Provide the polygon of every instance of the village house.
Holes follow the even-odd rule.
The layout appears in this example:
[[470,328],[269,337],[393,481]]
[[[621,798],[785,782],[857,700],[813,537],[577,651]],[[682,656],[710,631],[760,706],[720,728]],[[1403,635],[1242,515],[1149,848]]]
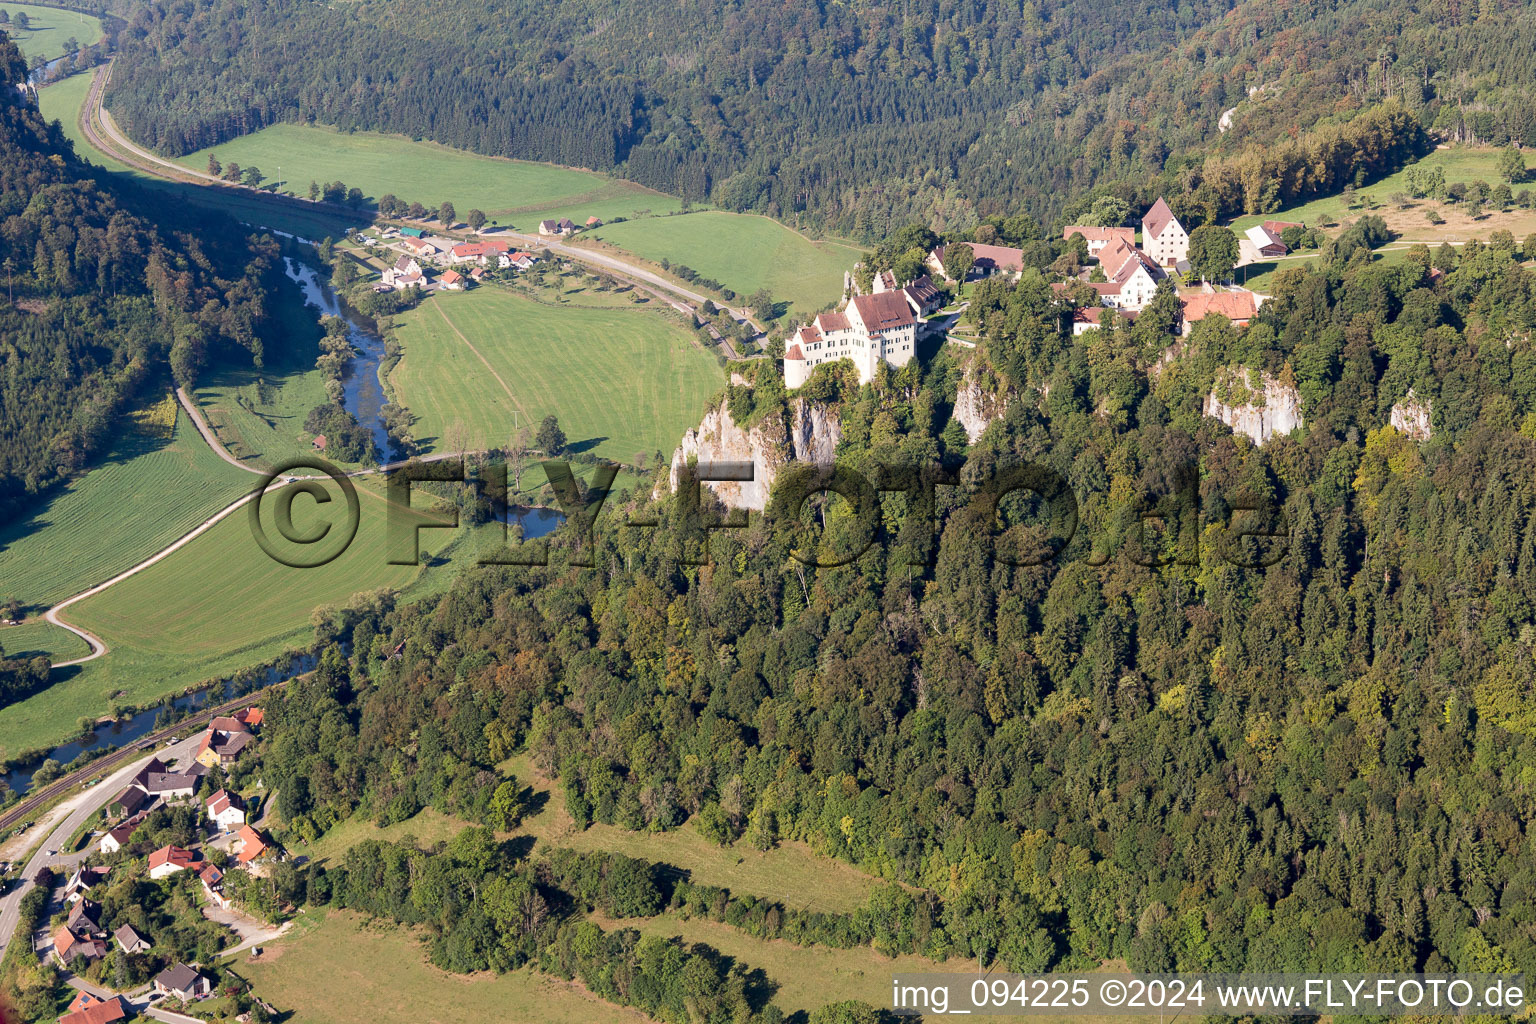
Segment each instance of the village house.
[[462,243],[452,247],[449,252],[451,263],[476,262],[483,266],[489,266],[493,260],[499,269],[505,269],[511,265],[511,246],[502,240],[489,240],[477,242]]
[[111,854],[117,852],[129,839],[136,828],[142,823],[146,816],[145,812],[140,812],[122,822],[111,829],[103,836],[99,843],[99,848],[103,854]]
[[401,255],[391,267],[385,269],[380,276],[382,284],[395,290],[402,291],[422,286],[424,282],[424,275],[421,265],[413,258]]
[[1289,250],[1281,239],[1278,232],[1271,230],[1266,224],[1259,224],[1246,230],[1245,235],[1248,242],[1253,246],[1257,258],[1271,259],[1286,255]]
[[551,220],[547,219],[540,222],[538,230],[540,235],[549,236],[568,236],[576,232],[577,228],[573,222],[566,218],[562,218],[558,220]]
[[1164,198],[1160,196],[1142,219],[1142,250],[1158,265],[1164,267],[1174,267],[1188,259],[1189,237],[1187,232],[1170,209]]
[[1224,292],[1211,292],[1192,295],[1180,299],[1182,322],[1181,334],[1187,336],[1195,323],[1210,315],[1222,315],[1238,327],[1247,327],[1258,312],[1259,298],[1254,292],[1239,290]]
[[462,291],[465,287],[465,280],[464,276],[453,270],[447,270],[439,278],[440,287],[447,290]]
[[235,858],[238,865],[245,867],[265,857],[275,855],[276,849],[258,831],[247,824],[242,826],[236,836],[239,847]]
[[194,756],[195,761],[209,768],[232,765],[254,739],[252,725],[248,723],[249,715],[244,718],[237,716],[216,717],[211,721]]
[[1147,305],[1155,294],[1159,282],[1166,276],[1154,261],[1140,250],[1118,241],[1103,250],[1099,261],[1108,280],[1104,282],[1090,282],[1105,304],[1119,309],[1139,311]]
[[1086,225],[1069,225],[1063,229],[1063,240],[1069,239],[1075,234],[1081,235],[1087,243],[1088,255],[1096,258],[1104,248],[1117,241],[1123,242],[1127,247],[1135,247],[1135,229],[1124,227],[1106,227]]
[[66,904],[73,904],[84,898],[91,888],[108,875],[110,868],[105,866],[93,867],[82,866],[77,867],[66,883],[63,892],[63,899]]
[[153,990],[158,994],[181,1000],[185,1002],[206,998],[211,992],[211,984],[208,978],[202,975],[194,968],[184,963],[178,963],[160,972],[153,980]]
[[[970,242],[961,243],[971,248],[974,260],[968,279],[982,278],[1002,273],[1016,279],[1022,272],[1023,264],[1022,249]],[[943,260],[947,247],[941,245],[931,251],[927,260],[927,266],[945,280],[950,280],[943,267]]]
[[530,253],[524,252],[514,252],[510,254],[510,261],[512,266],[520,270],[528,270],[538,261],[538,257]]
[[211,862],[204,861],[198,869],[197,873],[205,894],[209,901],[222,908],[228,907],[231,901],[223,894],[223,872]]
[[125,953],[132,954],[145,952],[151,949],[153,945],[150,940],[139,933],[130,925],[125,923],[114,931],[113,936],[120,949]]
[[108,810],[115,815],[130,815],[139,812],[149,800],[148,793],[132,782],[108,804]]
[[872,380],[881,361],[900,368],[912,359],[915,346],[916,322],[904,295],[898,291],[853,297],[842,313],[820,313],[811,325],[800,328],[787,347],[783,362],[786,386],[792,389],[802,386],[818,364],[850,358],[858,370],[860,382],[867,383]]
[[103,958],[107,953],[106,934],[100,927],[100,907],[89,899],[82,899],[73,907],[65,921],[54,933],[54,955],[60,966],[67,966],[79,957],[89,961]]
[[206,806],[208,818],[221,830],[226,831],[237,825],[245,824],[246,818],[244,804],[240,797],[224,789],[221,789],[207,799]]
[[155,881],[195,866],[201,861],[200,854],[172,845],[167,845],[151,853],[148,859],[149,877]]
[[419,257],[429,257],[437,255],[440,251],[436,245],[422,238],[416,237],[407,237],[401,239],[401,245],[413,255]]
[[96,996],[82,989],[75,997],[69,1005],[66,1013],[58,1018],[58,1024],[108,1024],[127,1019],[128,1012],[121,995],[113,995],[105,999]]
[[152,798],[159,798],[169,802],[190,799],[194,796],[200,776],[189,773],[163,771],[147,773],[142,783],[136,783]]

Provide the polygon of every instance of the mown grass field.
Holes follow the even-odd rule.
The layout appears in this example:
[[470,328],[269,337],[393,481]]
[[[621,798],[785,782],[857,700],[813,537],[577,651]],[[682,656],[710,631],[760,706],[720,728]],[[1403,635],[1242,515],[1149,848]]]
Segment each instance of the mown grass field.
[[67,630],[53,625],[41,619],[32,619],[18,626],[0,627],[0,648],[7,658],[29,658],[45,654],[54,662],[86,656],[90,653],[89,645],[83,640]]
[[282,191],[307,195],[309,183],[338,180],[361,189],[371,201],[391,192],[404,202],[420,202],[434,210],[444,201],[453,202],[461,218],[473,207],[504,222],[510,217],[521,227],[535,227],[537,221],[513,212],[561,207],[598,212],[599,205],[611,215],[631,215],[640,210],[664,211],[677,208],[677,199],[592,172],[481,155],[393,135],[364,132],[348,133],[317,126],[279,124],[206,150],[175,159],[186,167],[206,172],[210,152],[226,165],[233,161],[244,167],[256,166],[276,182],[281,170]]
[[[1486,238],[1493,230],[1511,230],[1517,240],[1536,228],[1536,212],[1516,209],[1506,213],[1488,209],[1482,218],[1474,222],[1465,211],[1465,204],[1451,204],[1428,200],[1414,200],[1408,209],[1400,209],[1390,201],[1394,193],[1406,192],[1407,168],[1357,189],[1356,197],[1369,196],[1378,206],[1373,210],[1360,205],[1350,210],[1342,194],[1323,197],[1272,214],[1238,217],[1232,224],[1238,232],[1266,220],[1295,221],[1315,226],[1352,220],[1369,213],[1382,216],[1403,242],[1422,241],[1435,244],[1445,241],[1464,241],[1473,237]],[[1494,187],[1503,181],[1496,166],[1502,149],[1494,147],[1455,146],[1433,151],[1412,166],[1442,169],[1447,184],[1482,182]],[[1425,216],[1425,211],[1432,209],[1441,215],[1446,223],[1432,226]],[[1536,187],[1536,180],[1511,185],[1513,192]],[[1523,150],[1528,167],[1536,162],[1536,150]]]
[[342,217],[323,209],[309,209],[293,204],[278,204],[248,190],[172,182],[138,170],[93,147],[79,126],[80,114],[90,88],[91,74],[80,73],[39,90],[39,107],[45,118],[59,121],[65,134],[73,143],[77,156],[113,173],[121,182],[129,182],[160,191],[172,201],[226,214],[245,224],[286,232],[302,238],[345,237],[349,227],[367,220],[367,216]]
[[[73,36],[81,46],[93,44],[103,37],[100,21],[95,17],[49,7],[11,3],[0,3],[0,9],[8,13],[11,22],[2,26],[17,44],[28,61],[39,55],[50,60],[68,53],[65,42]],[[17,13],[26,13],[30,27],[23,31],[15,25]]]
[[576,984],[524,970],[505,975],[457,976],[429,965],[416,935],[388,924],[375,924],[352,912],[329,910],[305,915],[292,933],[267,945],[259,961],[237,960],[236,969],[251,981],[256,993],[283,1011],[293,1011],[293,1020],[326,1024],[443,1024],[476,1021],[536,1024],[650,1024],[646,1015],[598,1000]]
[[645,309],[579,307],[575,304],[547,304],[495,285],[460,293],[437,293],[396,321],[405,356],[390,374],[398,400],[418,418],[413,432],[431,451],[444,448],[443,436],[461,425],[469,446],[480,449],[504,445],[518,426],[536,428],[545,415],[555,414],[573,447],[627,463],[660,450],[669,455],[684,431],[697,423],[707,399],[723,381],[713,357],[697,347],[690,333],[660,313]]
[[39,501],[28,513],[0,528],[0,596],[16,598],[39,612],[124,570],[163,548],[251,488],[258,478],[229,466],[208,448],[183,412],[177,412],[173,434],[168,438],[126,425],[117,444],[96,467]]
[[830,241],[814,241],[766,217],[703,210],[683,216],[657,217],[606,225],[589,233],[594,237],[649,260],[683,264],[744,296],[766,287],[779,303],[788,303],[790,314],[804,315],[835,302],[841,297],[843,274],[859,259],[861,252],[852,246]]
[[[102,713],[114,698],[126,705],[143,705],[304,646],[312,635],[311,614],[319,606],[343,603],[357,593],[385,588],[401,591],[406,601],[442,591],[459,570],[474,565],[479,535],[469,530],[425,530],[421,535],[421,550],[436,556],[429,566],[388,565],[385,545],[386,503],[381,484],[369,477],[357,480],[361,519],[355,540],[339,558],[317,569],[289,568],[267,557],[254,539],[243,507],[164,560],[68,610],[64,617],[106,641],[109,654],[81,666],[60,670],[49,688],[0,712],[0,757],[66,738],[80,715]],[[325,520],[310,498],[297,499],[293,514],[298,529],[307,531]],[[263,505],[263,520],[272,536],[273,498]],[[426,508],[431,499],[417,493],[412,509]]]

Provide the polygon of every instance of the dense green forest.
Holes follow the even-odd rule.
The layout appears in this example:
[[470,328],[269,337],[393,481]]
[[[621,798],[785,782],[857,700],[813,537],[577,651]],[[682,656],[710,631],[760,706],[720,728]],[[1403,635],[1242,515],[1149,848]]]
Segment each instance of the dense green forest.
[[[111,438],[119,416],[151,379],[191,381],[206,360],[224,352],[261,362],[263,329],[268,317],[266,290],[282,271],[272,239],[248,239],[233,221],[198,217],[103,180],[101,173],[73,156],[71,143],[9,84],[0,95],[0,269],[5,277],[0,319],[0,506],[39,491],[84,468]],[[24,63],[12,40],[0,31],[0,83],[24,79]]]
[[[1151,4],[1130,0],[905,0],[901,3],[757,4],[703,0],[663,6],[607,0],[539,0],[490,6],[447,0],[407,6],[375,0],[337,5],[225,0],[128,2],[108,104],[134,138],[178,155],[282,121],[316,121],[341,127],[399,132],[473,150],[608,170],[678,195],[874,240],[915,219],[944,232],[1023,207],[1048,224],[1068,198],[1094,185],[1192,190],[1212,149],[1229,158],[1326,125],[1336,128],[1377,103],[1393,100],[1447,139],[1536,144],[1536,9],[1530,4],[1407,4],[1397,0]],[[1286,188],[1252,196],[1267,211]],[[1217,125],[1228,108],[1241,108],[1224,136]]]
[[[1531,970],[1535,968],[1536,672],[1536,275],[1504,234],[1460,250],[1415,248],[1393,265],[1345,245],[1276,275],[1272,299],[1246,331],[1209,316],[1175,346],[1176,308],[1168,286],[1136,321],[1072,337],[1069,306],[1032,267],[1017,284],[991,281],[973,297],[984,345],[960,365],[948,349],[859,388],[826,366],[806,389],[836,408],[844,429],[838,461],[854,469],[964,458],[960,487],[937,489],[937,544],[924,560],[930,529],[895,495],[885,499],[874,546],[835,569],[803,565],[806,522],[773,505],[744,529],[713,531],[710,565],[680,558],[687,502],[632,498],[600,520],[592,569],[563,564],[473,571],[440,598],[405,608],[374,598],[323,617],[321,670],[270,699],[263,772],[290,827],[313,836],[355,811],[394,823],[429,805],[485,824],[512,820],[519,784],[494,767],[525,747],[580,828],[596,820],[643,832],[694,828],[714,842],[764,849],[794,839],[915,890],[845,919],[811,920],[685,885],[652,893],[633,865],[560,861],[530,868],[510,849],[482,854],[502,898],[453,899],[455,861],[405,846],[369,849],[316,897],[429,928],[434,960],[453,969],[507,968],[530,958],[607,993],[601,957],[634,967],[621,933],[588,932],[574,956],[582,907],[643,915],[669,905],[767,936],[973,958],[1023,971],[1088,967],[1122,956],[1137,970]],[[1306,427],[1257,447],[1201,412],[1207,394],[1239,400],[1231,368],[1265,374],[1300,394]],[[1044,466],[1070,483],[1080,518],[1070,543],[1048,510],[1004,505],[1006,535],[975,485],[1020,461]],[[732,412],[760,424],[788,414],[773,363],[759,366],[755,388],[731,388]],[[959,387],[990,389],[1007,409],[971,446],[949,415]],[[1433,438],[1417,442],[1387,426],[1390,408],[1410,391],[1432,404]],[[861,521],[836,503],[819,519],[832,542],[846,543]],[[1284,541],[1233,537],[1242,510],[1256,510]],[[1010,565],[1021,542],[1058,553],[1041,565]],[[658,531],[620,528],[644,506],[662,519]]]

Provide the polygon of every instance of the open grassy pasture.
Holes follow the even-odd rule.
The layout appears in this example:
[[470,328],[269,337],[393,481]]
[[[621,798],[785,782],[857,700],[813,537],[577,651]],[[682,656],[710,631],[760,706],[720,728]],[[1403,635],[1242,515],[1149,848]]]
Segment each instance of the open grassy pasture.
[[0,596],[17,598],[37,612],[115,575],[163,548],[249,489],[257,478],[227,465],[208,448],[183,412],[177,412],[173,434],[168,437],[126,424],[116,445],[96,467],[40,500],[25,514],[0,529]]
[[[72,37],[82,46],[93,44],[102,38],[103,32],[99,20],[92,16],[50,7],[5,2],[0,4],[0,10],[7,12],[11,21],[3,27],[17,44],[28,61],[39,55],[50,60],[69,52],[65,42]],[[15,20],[19,13],[25,13],[30,27],[24,31],[16,27]]]
[[[1536,228],[1536,212],[1516,209],[1504,214],[1492,209],[1475,222],[1466,213],[1465,205],[1415,199],[1407,209],[1400,209],[1390,201],[1393,193],[1406,192],[1407,168],[1355,190],[1358,196],[1370,196],[1378,206],[1374,210],[1359,206],[1349,210],[1342,195],[1323,197],[1272,214],[1237,217],[1232,226],[1240,231],[1266,220],[1295,221],[1315,226],[1352,220],[1369,213],[1381,216],[1403,242],[1423,241],[1435,244],[1445,241],[1464,241],[1472,237],[1486,238],[1493,230],[1510,229],[1518,240]],[[1503,182],[1496,167],[1501,149],[1494,147],[1455,146],[1433,151],[1412,166],[1443,169],[1447,184],[1481,181],[1493,186]],[[1425,211],[1432,209],[1441,215],[1446,223],[1432,226],[1425,216]],[[1528,166],[1536,162],[1536,150],[1523,150]],[[1512,191],[1536,187],[1534,182],[1511,185]]]
[[[50,688],[0,712],[0,757],[68,737],[78,716],[103,712],[115,695],[123,704],[142,705],[303,646],[311,635],[311,612],[319,606],[343,603],[355,593],[386,588],[402,591],[404,601],[441,591],[461,568],[473,565],[477,552],[472,531],[423,531],[420,548],[437,556],[429,566],[389,566],[384,542],[387,504],[380,484],[371,477],[357,480],[361,518],[356,538],[342,555],[321,568],[293,569],[271,560],[251,535],[244,507],[161,562],[66,611],[66,618],[101,637],[109,646],[108,655],[84,665],[59,671]],[[294,504],[295,527],[304,532],[326,521],[323,512],[342,509],[339,503],[321,509],[302,496]],[[263,520],[272,536],[273,495],[263,506]],[[431,499],[417,493],[412,508],[426,507]]]
[[0,627],[0,648],[7,658],[29,658],[45,654],[56,662],[89,655],[90,650],[86,642],[63,628],[54,626],[41,618],[29,620],[18,626]]
[[303,916],[291,934],[264,946],[264,955],[254,962],[238,959],[236,969],[251,981],[256,993],[297,1020],[319,1024],[458,1024],[472,1021],[505,1022],[509,1024],[650,1024],[646,1015],[596,999],[577,983],[567,983],[526,969],[506,975],[453,976],[430,965],[415,935],[392,925],[370,923],[358,913],[330,910]]
[[662,211],[678,208],[676,199],[591,172],[475,154],[401,136],[364,132],[348,133],[317,126],[280,124],[176,160],[184,166],[206,172],[210,151],[225,165],[232,161],[244,167],[256,166],[276,181],[281,169],[282,191],[306,195],[311,180],[323,183],[335,180],[360,188],[372,201],[390,192],[405,202],[419,202],[435,210],[443,201],[452,201],[461,217],[475,207],[492,217],[530,227],[536,223],[511,212],[548,209],[560,206],[612,210],[608,215],[631,215],[643,209]]
[[660,313],[644,309],[594,308],[542,303],[502,287],[486,286],[464,293],[437,293],[396,321],[405,356],[390,374],[398,400],[418,418],[413,433],[431,450],[443,449],[445,432],[461,424],[469,446],[482,449],[504,444],[518,426],[536,427],[545,415],[556,414],[572,446],[631,464],[638,454],[670,453],[684,430],[696,424],[708,397],[721,385],[721,375],[712,357],[695,344],[689,332]]
[[45,118],[59,121],[65,134],[74,144],[75,153],[83,159],[111,172],[121,180],[159,191],[174,201],[229,215],[242,223],[284,232],[308,239],[346,236],[349,225],[359,224],[369,219],[364,215],[346,219],[325,210],[274,202],[248,190],[172,182],[135,169],[92,146],[79,126],[80,115],[90,86],[91,74],[81,73],[47,86],[39,91],[39,107]]
[[779,303],[789,303],[789,313],[802,316],[838,300],[842,292],[842,276],[862,254],[854,247],[836,242],[814,241],[766,217],[706,211],[681,216],[656,217],[603,226],[591,232],[594,237],[649,260],[683,264],[746,297],[765,286]]

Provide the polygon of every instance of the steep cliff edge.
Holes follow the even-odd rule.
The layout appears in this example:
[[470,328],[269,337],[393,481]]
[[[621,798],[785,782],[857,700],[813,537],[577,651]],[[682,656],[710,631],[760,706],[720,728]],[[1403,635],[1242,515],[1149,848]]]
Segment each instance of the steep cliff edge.
[[980,359],[975,359],[967,365],[960,381],[953,409],[953,416],[965,429],[969,443],[975,443],[989,424],[1003,418],[1012,397]]
[[1218,419],[1237,433],[1247,436],[1261,446],[1273,437],[1289,434],[1303,425],[1300,394],[1295,387],[1281,382],[1278,378],[1239,367],[1229,367],[1219,372],[1211,392],[1206,396],[1203,413]]
[[1429,400],[1419,399],[1411,388],[1405,397],[1393,405],[1390,411],[1390,425],[1401,433],[1420,441],[1430,440],[1432,433],[1432,404]]
[[698,427],[687,431],[672,456],[668,487],[675,493],[679,485],[681,472],[691,458],[700,462],[750,462],[754,469],[752,481],[705,481],[726,507],[762,511],[766,506],[774,480],[787,462],[831,463],[842,434],[842,424],[835,407],[801,398],[791,398],[786,415],[773,415],[747,430],[735,423],[724,401],[707,411]]

